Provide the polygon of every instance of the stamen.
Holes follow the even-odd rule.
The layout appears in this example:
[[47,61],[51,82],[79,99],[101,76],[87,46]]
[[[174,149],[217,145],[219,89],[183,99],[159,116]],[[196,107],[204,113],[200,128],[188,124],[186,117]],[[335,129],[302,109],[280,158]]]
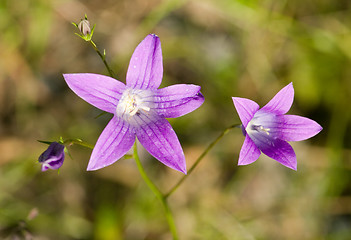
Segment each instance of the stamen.
[[269,134],[270,129],[268,128],[264,128],[264,127],[260,125],[258,126],[253,126],[253,130],[254,128],[256,131],[265,132],[268,136],[270,133]]
[[255,131],[260,132],[264,132],[265,134],[270,135],[270,132],[268,131],[272,130],[270,128],[266,128],[261,125],[257,125],[250,123],[249,123],[246,129],[246,131],[250,132]]
[[154,102],[149,100],[151,99],[152,100],[153,94],[154,93],[149,90],[133,89],[128,89],[123,92],[123,93],[118,105],[116,109],[116,113],[117,115],[130,123],[134,123],[136,121],[132,119],[135,115],[140,116],[141,113],[144,112],[144,114],[151,114],[151,110],[153,106]]

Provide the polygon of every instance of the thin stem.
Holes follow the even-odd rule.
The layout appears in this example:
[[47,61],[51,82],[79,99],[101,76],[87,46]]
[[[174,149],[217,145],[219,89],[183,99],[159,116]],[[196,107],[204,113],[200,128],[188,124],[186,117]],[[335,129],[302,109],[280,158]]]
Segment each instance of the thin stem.
[[106,60],[105,53],[103,55],[97,47],[95,43],[91,40],[88,42],[90,42],[94,49],[100,57],[102,60],[109,73],[110,77],[115,78],[115,75],[111,68],[109,66]]
[[174,240],[178,240],[178,236],[175,224],[173,215],[168,204],[167,200],[160,191],[157,187],[150,179],[146,173],[141,163],[139,156],[138,157],[137,146],[135,142],[134,147],[133,156],[136,162],[139,171],[143,179],[150,189],[154,194],[161,202],[164,208],[167,221]]
[[198,158],[189,170],[188,169],[187,175],[184,175],[174,186],[168,193],[164,195],[164,199],[165,197],[166,199],[175,192],[185,179],[187,179],[196,167],[207,154],[219,141],[222,137],[228,133],[231,129],[242,126],[240,125],[242,124],[235,124],[227,128],[210,144]]
[[68,145],[74,145],[74,144],[82,146],[87,148],[92,149],[94,148],[94,145],[90,144],[79,139],[68,139],[64,141],[63,144]]

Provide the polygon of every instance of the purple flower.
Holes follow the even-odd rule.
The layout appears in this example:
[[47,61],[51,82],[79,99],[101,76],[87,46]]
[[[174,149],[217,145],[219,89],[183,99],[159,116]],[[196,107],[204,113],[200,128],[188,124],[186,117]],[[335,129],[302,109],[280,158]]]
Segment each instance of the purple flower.
[[290,168],[296,171],[297,165],[296,156],[294,150],[287,141],[299,141],[307,139],[314,136],[320,132],[322,128],[319,124],[312,120],[307,118],[294,115],[284,115],[290,108],[293,102],[294,92],[292,82],[276,94],[270,102],[260,109],[258,104],[251,100],[243,98],[233,97],[233,101],[242,123],[242,128],[245,138],[244,144],[241,149],[239,158],[238,165],[246,165],[252,163],[257,160],[262,152],[285,166]]
[[186,173],[186,166],[184,154],[177,136],[169,123],[165,118],[172,118],[179,117],[195,110],[204,102],[204,98],[200,91],[200,86],[183,84],[175,85],[159,89],[163,76],[162,53],[160,41],[156,35],[150,34],[136,48],[131,58],[126,78],[126,84],[112,78],[102,75],[85,73],[79,74],[63,74],[69,87],[80,97],[101,110],[115,114],[101,134],[93,150],[87,170],[96,170],[110,165],[126,154],[135,142],[135,135],[149,153],[165,165],[176,170]]
[[49,146],[46,151],[45,151],[39,156],[39,160],[38,160],[42,165],[41,171],[45,171],[49,169],[59,169],[62,165],[64,161],[65,155],[64,150],[65,146],[61,144],[56,142],[52,142]]

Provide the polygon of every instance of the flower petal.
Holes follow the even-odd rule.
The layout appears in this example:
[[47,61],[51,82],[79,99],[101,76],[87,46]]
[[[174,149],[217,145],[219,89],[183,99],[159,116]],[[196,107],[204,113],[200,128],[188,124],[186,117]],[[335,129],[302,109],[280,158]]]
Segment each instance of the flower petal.
[[184,84],[178,84],[174,85],[160,89],[158,89],[156,94],[154,97],[155,108],[156,108],[159,115],[168,118],[173,118],[182,116],[193,111],[202,105],[204,98],[200,91],[201,87],[196,85]]
[[303,117],[294,115],[282,115],[284,116],[280,116],[281,122],[279,125],[280,137],[282,140],[291,141],[299,141],[307,139],[312,137],[319,133],[322,129],[322,127],[316,122],[308,118]]
[[[64,161],[61,159],[48,159],[48,161],[44,162],[42,165],[41,171],[45,171],[49,169],[54,169],[52,170],[58,169],[62,166]],[[62,157],[64,158],[64,152]]]
[[133,54],[130,61],[126,77],[126,82],[128,87],[140,89],[157,89],[161,83],[163,75],[162,55],[161,44],[159,39],[155,34],[150,34],[138,45]]
[[38,161],[42,164],[42,165],[41,171],[45,171],[49,169],[59,169],[63,164],[65,157],[64,149],[65,147],[64,145],[57,142],[52,142],[49,146],[46,151],[43,152],[40,156]]
[[52,142],[49,146],[39,157],[38,161],[41,163],[51,160],[55,161],[59,159],[62,159],[62,156],[64,156],[64,150],[65,146],[64,145],[57,142]]
[[249,99],[236,97],[232,97],[233,102],[236,109],[238,113],[240,119],[244,127],[245,128],[254,115],[258,110],[259,109],[259,105],[255,102]]
[[280,115],[284,114],[289,111],[293,102],[294,96],[294,89],[292,83],[290,83],[278,92],[262,109],[263,110],[268,112],[272,112],[278,115]]
[[297,165],[296,156],[294,151],[290,144],[285,141],[282,140],[277,138],[273,138],[266,134],[261,132],[262,133],[251,134],[250,136],[252,140],[253,140],[255,144],[263,153],[277,161],[285,166],[294,170],[298,169],[297,168]]
[[256,161],[259,157],[261,153],[259,149],[251,139],[247,134],[240,152],[239,158],[238,165],[247,165],[252,163]]
[[117,104],[126,86],[121,82],[117,80],[107,76],[97,74],[83,73],[79,73],[77,74],[63,74],[64,78],[69,87],[80,97],[84,100],[96,107],[102,110],[107,112],[114,113],[116,109]]
[[114,116],[110,121],[101,134],[93,150],[87,169],[88,171],[95,170],[105,167],[112,164],[126,154],[135,142],[135,133],[131,126],[127,123],[121,119]]
[[186,164],[184,154],[181,146],[176,134],[171,126],[167,120],[160,117],[157,121],[152,121],[146,124],[142,124],[136,131],[137,138],[147,151],[158,160],[167,166],[174,169],[186,174]]

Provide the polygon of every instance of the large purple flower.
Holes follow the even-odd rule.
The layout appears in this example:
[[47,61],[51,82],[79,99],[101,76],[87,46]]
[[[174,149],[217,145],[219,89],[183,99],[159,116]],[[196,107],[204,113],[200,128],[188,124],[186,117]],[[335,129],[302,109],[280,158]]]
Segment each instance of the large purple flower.
[[200,86],[183,84],[175,85],[159,89],[163,76],[162,53],[160,41],[156,35],[150,34],[136,48],[131,58],[126,78],[126,84],[112,78],[102,75],[85,73],[77,74],[64,74],[65,80],[70,88],[80,97],[97,108],[115,114],[101,134],[93,150],[87,170],[96,170],[107,166],[113,163],[123,156],[133,145],[136,137],[148,152],[165,165],[186,174],[186,166],[184,154],[177,136],[169,123],[165,118],[175,118],[186,114],[196,109],[204,102],[204,98],[200,91]]
[[297,166],[296,156],[294,150],[287,141],[299,141],[307,139],[314,136],[320,132],[322,128],[319,124],[312,120],[304,117],[293,115],[284,115],[290,109],[293,102],[294,92],[292,82],[276,94],[270,102],[260,109],[258,104],[251,100],[243,98],[233,97],[233,101],[242,123],[242,129],[245,136],[245,140],[240,153],[238,165],[246,165],[252,163],[258,159],[262,151],[263,153],[289,168],[296,170]]

